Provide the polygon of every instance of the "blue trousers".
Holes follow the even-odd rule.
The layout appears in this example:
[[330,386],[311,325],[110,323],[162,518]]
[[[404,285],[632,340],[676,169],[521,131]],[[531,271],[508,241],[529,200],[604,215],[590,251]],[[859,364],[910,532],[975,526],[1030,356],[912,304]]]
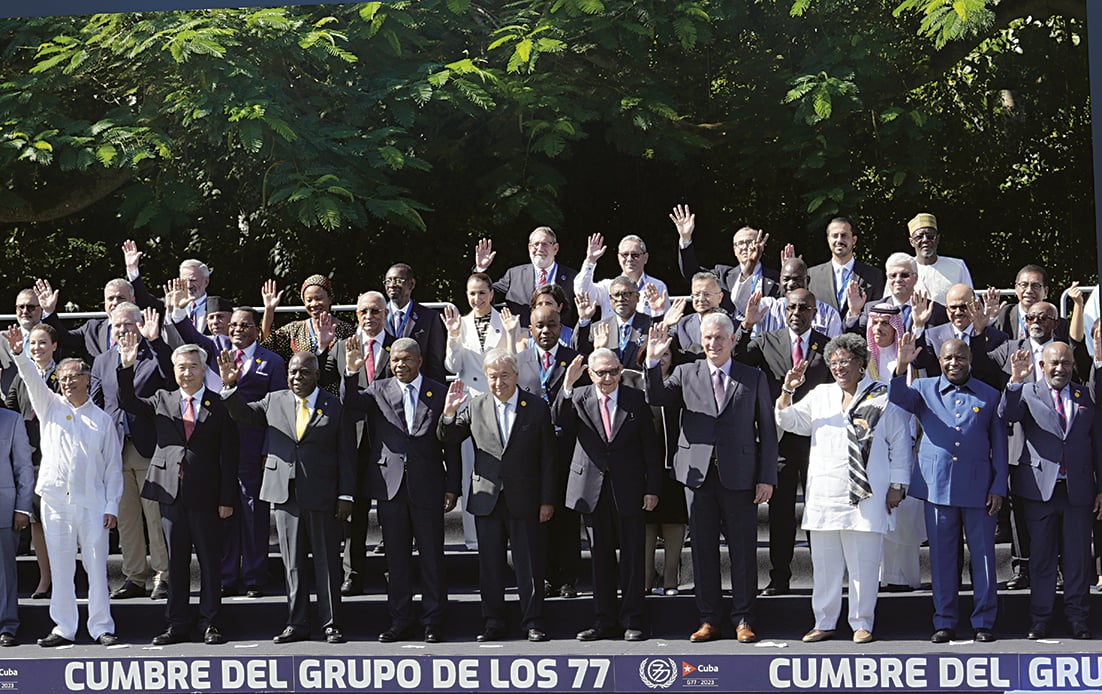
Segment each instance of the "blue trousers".
[[974,599],[971,624],[974,629],[993,629],[997,611],[997,588],[994,539],[997,519],[987,513],[986,508],[979,508],[937,505],[926,501],[925,506],[925,520],[930,550],[934,612],[934,629],[956,629],[959,618],[960,562],[960,533],[963,528],[971,559]]

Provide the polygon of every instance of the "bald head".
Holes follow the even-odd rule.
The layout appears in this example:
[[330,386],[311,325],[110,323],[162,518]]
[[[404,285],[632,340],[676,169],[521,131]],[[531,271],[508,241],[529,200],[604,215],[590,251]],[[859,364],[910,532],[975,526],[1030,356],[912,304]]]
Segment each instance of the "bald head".
[[1060,389],[1066,386],[1072,377],[1074,369],[1074,361],[1072,349],[1069,345],[1063,342],[1053,342],[1044,348],[1041,359],[1041,367],[1048,385],[1053,388]]
[[797,257],[788,259],[782,264],[780,274],[780,282],[785,293],[798,289],[806,289],[809,281],[806,262]]
[[965,284],[953,284],[946,293],[946,309],[950,322],[959,330],[964,331],[972,322],[971,306],[974,300],[974,293],[971,287]]
[[942,343],[939,354],[939,361],[943,375],[953,384],[960,385],[966,382],[970,378],[971,352],[969,345],[963,341],[955,338],[951,338]]
[[1051,340],[1058,317],[1057,309],[1053,304],[1042,301],[1037,301],[1025,311],[1024,318],[1029,337],[1039,344],[1043,344]]

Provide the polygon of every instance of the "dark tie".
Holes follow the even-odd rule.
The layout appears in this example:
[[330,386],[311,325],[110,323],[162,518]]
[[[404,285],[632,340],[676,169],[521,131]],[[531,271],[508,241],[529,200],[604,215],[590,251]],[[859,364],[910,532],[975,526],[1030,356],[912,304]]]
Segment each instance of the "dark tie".
[[714,380],[713,384],[714,394],[717,406],[717,411],[722,411],[725,397],[725,388],[724,373],[718,369],[714,373]]
[[[1067,418],[1060,390],[1056,388],[1051,388],[1054,399],[1056,411],[1058,416],[1061,432],[1061,439],[1066,435],[1067,427]],[[1066,477],[1066,468],[1062,455],[1061,463],[1058,473],[1060,477]]]
[[908,303],[901,306],[901,310],[902,322],[905,329],[909,330],[911,326],[911,307]]

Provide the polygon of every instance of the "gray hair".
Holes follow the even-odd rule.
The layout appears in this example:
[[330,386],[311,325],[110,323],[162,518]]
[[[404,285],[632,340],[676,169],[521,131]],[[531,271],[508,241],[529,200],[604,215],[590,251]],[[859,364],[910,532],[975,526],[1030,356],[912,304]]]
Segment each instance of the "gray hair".
[[595,363],[599,360],[604,359],[610,359],[618,365],[620,364],[619,358],[614,351],[608,348],[598,348],[589,355],[587,360],[587,364],[590,368],[594,368]]
[[121,278],[116,278],[107,282],[104,287],[105,292],[117,288],[125,290],[130,297],[135,297],[134,290],[132,283],[125,279]]
[[642,238],[634,234],[623,236],[618,245],[618,249],[622,248],[625,243],[638,243],[641,249],[641,252],[646,253],[647,249],[646,244]]
[[907,266],[913,274],[917,275],[918,271],[917,260],[912,256],[903,252],[895,252],[888,256],[884,266],[886,271],[893,267],[900,266]]
[[60,371],[69,364],[78,364],[78,375],[87,375],[91,373],[91,367],[88,363],[81,359],[76,357],[69,357],[61,360],[56,367],[56,371]]
[[483,367],[484,371],[495,365],[502,363],[508,364],[512,368],[514,372],[519,372],[517,359],[516,355],[502,348],[494,348],[484,354],[483,363]]
[[205,349],[199,345],[195,344],[183,344],[176,348],[171,355],[171,363],[176,364],[178,357],[193,353],[199,354],[201,364],[206,364],[208,360],[208,355]]
[[119,302],[111,312],[111,317],[119,313],[124,313],[138,324],[142,324],[144,321],[142,311],[136,304],[129,302]]
[[633,291],[638,291],[638,287],[636,283],[628,277],[624,275],[620,275],[611,280],[609,286],[609,292],[611,293],[613,287],[619,286],[623,286]]
[[413,353],[419,357],[421,356],[421,349],[419,344],[414,339],[407,337],[399,338],[392,343],[390,350],[392,353],[396,351],[401,351]]
[[387,301],[386,297],[381,292],[374,290],[369,290],[358,295],[357,301],[365,299],[376,301],[380,301],[385,304]]
[[734,325],[731,319],[726,313],[716,312],[710,312],[701,319],[701,330],[702,334],[705,329],[714,325],[719,327],[724,332],[725,336],[731,337],[734,333]]
[[529,239],[531,239],[531,235],[541,232],[548,234],[550,236],[553,243],[557,243],[557,236],[550,226],[538,226],[532,230],[529,235]]
[[833,353],[840,349],[848,352],[852,357],[860,362],[863,368],[867,363],[868,359],[868,349],[866,340],[862,337],[858,335],[850,333],[842,333],[830,340],[824,350],[824,358],[828,363]]
[[207,265],[201,261],[192,258],[190,259],[186,259],[180,263],[179,270],[182,271],[187,268],[196,268],[200,270],[204,278],[209,279],[211,273]]
[[722,289],[722,286],[718,277],[715,273],[707,271],[701,271],[694,274],[691,279],[691,282],[705,281],[709,281],[713,282]]

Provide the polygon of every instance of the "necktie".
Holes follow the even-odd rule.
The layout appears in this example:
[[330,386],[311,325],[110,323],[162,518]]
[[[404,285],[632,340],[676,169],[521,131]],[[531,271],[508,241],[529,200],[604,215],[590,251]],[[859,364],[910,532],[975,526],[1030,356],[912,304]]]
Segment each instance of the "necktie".
[[[1055,388],[1051,388],[1054,399],[1056,410],[1061,430],[1062,438],[1066,435],[1067,427],[1067,418],[1060,390]],[[1062,455],[1061,462],[1058,473],[1061,478],[1066,477],[1066,468]]]
[[792,355],[792,360],[793,366],[798,365],[804,358],[802,347],[802,338],[797,337],[793,344]]
[[611,420],[608,407],[609,403],[609,396],[604,394],[599,395],[600,405],[600,412],[605,435],[607,441],[611,441]]
[[296,416],[296,439],[300,441],[305,432],[310,418],[310,414],[306,404],[306,398],[298,398],[299,404]]
[[847,422],[849,484],[848,491],[850,504],[856,506],[859,502],[872,496],[872,489],[868,477],[865,461],[853,422]]
[[542,355],[542,360],[544,372],[550,370],[551,366],[551,356],[549,352],[544,352]]
[[721,370],[717,369],[714,373],[713,389],[717,407],[717,411],[722,411],[725,398],[725,387],[724,374]]
[[401,324],[403,316],[403,311],[400,310],[395,312],[393,319],[393,332],[395,336],[400,336],[399,331],[401,328]]
[[412,434],[413,430],[416,407],[416,393],[413,384],[405,384],[405,400],[404,405],[407,428],[407,432]]
[[183,414],[183,422],[185,437],[186,440],[190,440],[195,427],[195,415],[193,399],[192,397],[187,397]]
[[903,304],[901,307],[901,313],[903,325],[905,329],[910,330],[912,325],[911,320],[911,306],[908,304]]
[[538,273],[537,280],[537,285],[541,286],[547,283],[548,275],[547,270],[543,268],[540,268]]
[[194,302],[190,302],[188,309],[188,313],[192,323],[197,330],[201,330],[199,322],[198,309],[198,305]]
[[235,366],[239,371],[244,361],[244,354],[243,350],[239,349],[235,351]]
[[374,346],[375,342],[375,338],[368,338],[366,345],[366,350],[364,355],[365,359],[365,368],[367,383],[371,383],[375,375]]
[[623,350],[626,348],[631,329],[631,325],[626,323],[620,326],[619,345],[619,350],[622,357]]
[[508,403],[500,403],[497,405],[498,415],[498,425],[501,442],[503,449],[507,444],[509,431],[508,430]]

